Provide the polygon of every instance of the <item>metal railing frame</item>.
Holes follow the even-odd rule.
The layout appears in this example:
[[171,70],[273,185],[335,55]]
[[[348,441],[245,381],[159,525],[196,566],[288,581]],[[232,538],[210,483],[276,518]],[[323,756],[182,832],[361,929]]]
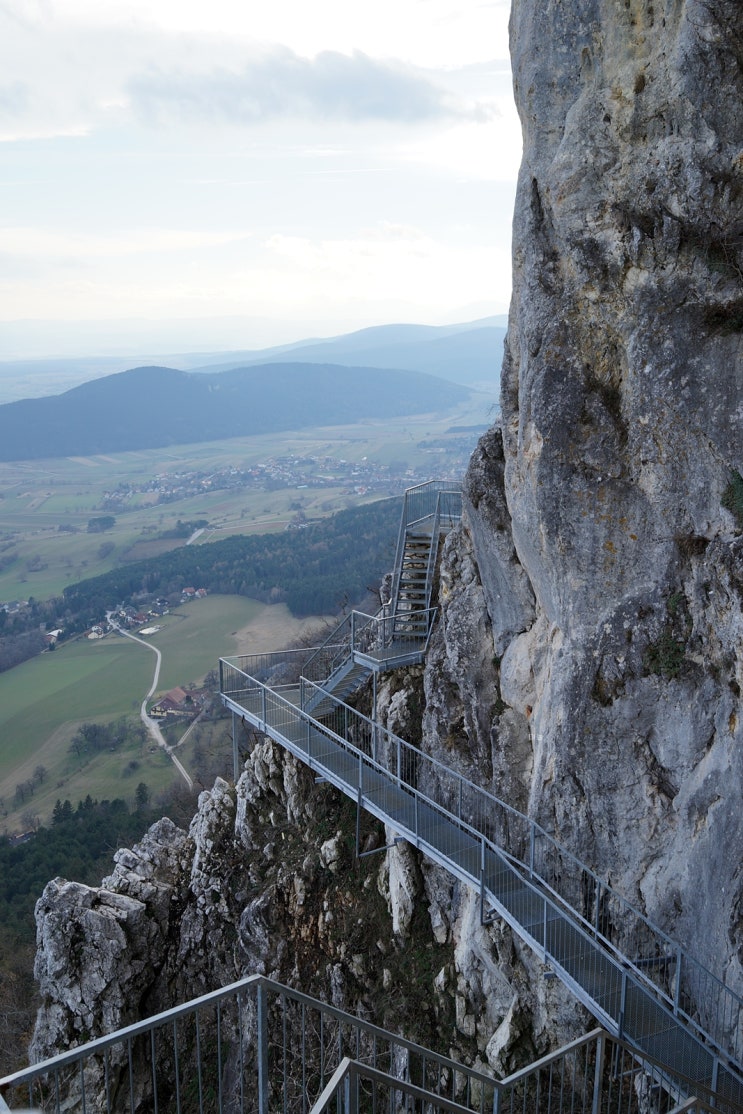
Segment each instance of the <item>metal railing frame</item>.
[[[364,615],[360,612],[353,611],[346,615],[343,619],[322,644],[306,657],[303,668],[303,675],[319,682],[330,677],[336,669],[348,656],[352,651],[354,634],[358,616]],[[364,616],[371,621],[371,616]]]
[[395,630],[396,617],[386,604],[375,616],[356,610],[351,611],[322,645],[314,649],[302,666],[302,678],[332,690],[334,677],[351,658],[365,665],[368,669],[391,668],[390,661],[418,660],[427,650],[438,609],[431,607],[415,612],[416,616],[424,618],[425,635],[401,635]]
[[[360,1018],[261,975],[252,975],[197,998],[6,1076],[0,1080],[0,1103],[11,1090],[27,1089],[30,1106],[34,1104],[35,1086],[41,1078],[52,1077],[51,1085],[47,1081],[46,1090],[53,1091],[57,1110],[64,1091],[63,1074],[73,1068],[81,1078],[80,1097],[84,1109],[84,1072],[86,1063],[94,1058],[104,1056],[104,1079],[109,1077],[106,1054],[117,1045],[125,1045],[131,1074],[132,1047],[136,1038],[149,1037],[148,1045],[152,1047],[155,1030],[164,1030],[183,1018],[198,1017],[200,1011],[213,1007],[216,1011],[230,999],[234,999],[239,1010],[243,1010],[253,994],[257,1021],[255,1080],[259,1114],[268,1114],[269,1106],[270,1041],[269,1012],[279,1004],[286,1012],[286,1003],[291,1002],[303,1010],[316,1011],[325,1022],[338,1022],[338,1055],[332,1070],[343,1056],[342,1045],[351,1043],[358,1060],[364,1037],[373,1066],[383,1059],[385,1047],[390,1060],[402,1065],[405,1080],[414,1069],[425,1077],[427,1067],[434,1066],[441,1078],[458,1076],[465,1080],[465,1094],[470,1095],[476,1086],[480,1089],[494,1084],[491,1077]],[[334,1057],[336,1040],[333,1036],[324,1050]],[[481,1107],[468,1103],[466,1110],[482,1112]],[[286,1043],[287,1031],[284,1025],[283,1034]]]
[[[731,1003],[728,1015],[734,1010],[739,1017],[743,1001],[719,979],[687,955],[682,948],[530,818],[508,804],[329,694],[323,693],[343,716],[343,731],[336,731],[302,711],[309,693],[320,687],[304,679],[300,683],[299,707],[290,704],[289,718],[303,717],[309,738],[312,728],[322,731],[359,760],[362,778],[364,762],[371,762],[379,772],[389,777],[418,801],[437,809],[450,821],[455,823],[507,859],[523,878],[537,884],[579,923],[591,939],[595,939],[676,1015],[705,1043],[740,1064],[742,1036],[738,1025],[734,1031],[732,1046],[725,1043],[725,1033],[712,1032],[697,1019],[681,998],[682,979],[677,974],[672,995],[652,977],[656,965],[637,963],[645,959],[658,960],[658,942],[663,943],[676,962],[704,975],[707,986],[714,989],[716,1000]],[[577,873],[579,890],[585,877],[594,881],[599,900],[612,900],[625,919],[631,919],[648,932],[655,951],[651,956],[628,956],[605,931],[606,923],[599,917],[588,918],[558,886],[565,879],[558,876],[544,878],[537,869],[547,856],[537,856],[540,841],[555,853],[561,866],[569,866]],[[442,781],[449,781],[454,791],[447,796],[457,802],[456,812],[419,787],[426,780],[437,788]],[[362,727],[371,741],[369,756],[345,738],[348,722],[353,722],[357,737]],[[480,824],[466,822],[462,816],[464,799],[482,803]],[[235,696],[224,685],[224,667],[235,668],[227,658],[220,661],[221,693],[228,701]],[[394,770],[379,760],[383,749],[395,756]],[[404,774],[404,766],[416,769],[416,786],[411,785]],[[296,749],[296,756],[312,765],[313,754]],[[501,814],[499,841],[495,842],[494,814]],[[262,714],[260,729],[270,733],[267,717]],[[516,828],[521,848],[515,847],[511,826]],[[425,779],[421,777],[421,770],[431,770],[431,776]],[[245,676],[245,680],[260,687],[260,682]],[[511,840],[511,846],[504,845],[503,836]],[[576,888],[574,877],[567,880]],[[364,803],[369,812],[375,809]]]
[[[179,1113],[184,1102],[189,1110],[243,1110],[246,1098],[245,1070],[255,1083],[247,1103],[259,1114],[321,1114],[338,1095],[347,1099],[342,1111],[357,1114],[353,1103],[360,1079],[418,1102],[430,1114],[504,1114],[514,1109],[513,1096],[526,1095],[526,1089],[559,1094],[559,1103],[549,1107],[556,1114],[607,1114],[615,1108],[609,1100],[617,1079],[644,1075],[647,1082],[662,1083],[663,1066],[598,1028],[501,1080],[261,975],[253,975],[0,1079],[0,1111],[10,1110],[3,1096],[11,1094],[44,1103],[43,1109],[133,1111],[145,1103],[155,1111],[162,1091]],[[178,1043],[178,1022],[195,1021],[196,1093],[184,1097]],[[320,1064],[305,1062],[314,1049],[305,1042],[304,1026],[317,1014]],[[255,1018],[255,1040],[250,1067],[242,1018],[252,1006]],[[313,1069],[320,1092],[311,1109],[307,1090],[307,1072]],[[299,1010],[300,1033],[288,1028],[287,1004]],[[135,1070],[133,1045],[143,1038],[146,1054]],[[685,1101],[681,1108],[713,1109],[701,1098]],[[227,1020],[229,1004],[236,1007],[238,1024],[231,1034]],[[297,1106],[287,1088],[287,1071],[293,1072],[293,1093],[302,1095]],[[632,1114],[632,1104],[626,1105],[626,1087],[623,1102],[616,1104],[616,1114]],[[165,1065],[157,1056],[158,1038],[166,1045]],[[239,1083],[229,1056],[239,1051]],[[287,1056],[299,1036],[299,1062]],[[115,1093],[115,1073],[126,1080],[122,1091]],[[210,1010],[215,1016],[215,1032],[207,1037]],[[575,1082],[583,1087],[583,1098],[576,1103]],[[117,1046],[125,1052],[114,1067]],[[209,1084],[216,1061],[216,1083]],[[576,1058],[579,1052],[586,1052],[582,1065]],[[329,1035],[323,1045],[323,1023]],[[151,1096],[137,1089],[151,1087]]]
[[396,549],[391,595],[392,611],[396,610],[405,545],[406,536],[413,527],[431,524],[435,518],[438,525],[437,534],[445,523],[448,528],[461,518],[462,492],[462,484],[454,481],[438,481],[432,480],[408,489],[405,493]]

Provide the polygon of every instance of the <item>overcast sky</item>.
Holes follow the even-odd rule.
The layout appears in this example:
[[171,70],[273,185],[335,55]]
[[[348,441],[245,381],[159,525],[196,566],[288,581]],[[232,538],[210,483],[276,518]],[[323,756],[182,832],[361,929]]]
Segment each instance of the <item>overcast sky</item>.
[[509,0],[313,0],[0,0],[0,357],[260,346],[393,321],[452,323],[507,310],[510,290],[510,228],[521,135],[512,101],[507,35]]

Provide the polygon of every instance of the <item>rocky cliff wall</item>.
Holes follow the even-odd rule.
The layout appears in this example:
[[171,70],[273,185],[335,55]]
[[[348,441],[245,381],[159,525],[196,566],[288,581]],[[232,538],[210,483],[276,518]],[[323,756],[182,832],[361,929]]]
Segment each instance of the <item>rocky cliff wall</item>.
[[[514,86],[525,142],[514,222],[514,287],[502,387],[502,427],[484,438],[470,468],[462,536],[448,546],[444,575],[444,618],[427,675],[429,740],[445,752],[452,738],[450,708],[459,703],[461,762],[490,765],[495,791],[512,798],[739,991],[743,945],[743,755],[741,731],[743,548],[741,511],[743,344],[743,12],[737,0],[514,0],[511,25]],[[489,637],[462,616],[471,606],[489,615]]]

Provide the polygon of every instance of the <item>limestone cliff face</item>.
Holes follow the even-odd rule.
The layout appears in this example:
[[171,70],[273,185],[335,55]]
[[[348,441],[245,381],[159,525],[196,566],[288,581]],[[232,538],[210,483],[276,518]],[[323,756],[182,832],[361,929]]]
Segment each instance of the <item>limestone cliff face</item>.
[[[718,973],[743,990],[743,764],[741,690],[743,683],[743,542],[740,521],[729,511],[731,474],[743,470],[743,75],[743,17],[738,0],[514,0],[511,26],[514,85],[525,141],[514,223],[514,287],[502,388],[502,428],[484,438],[470,468],[463,530],[448,546],[442,578],[444,618],[427,676],[430,746],[452,738],[450,708],[459,703],[461,762],[491,765],[494,791],[516,801]],[[488,612],[489,634],[460,616],[472,606]]]

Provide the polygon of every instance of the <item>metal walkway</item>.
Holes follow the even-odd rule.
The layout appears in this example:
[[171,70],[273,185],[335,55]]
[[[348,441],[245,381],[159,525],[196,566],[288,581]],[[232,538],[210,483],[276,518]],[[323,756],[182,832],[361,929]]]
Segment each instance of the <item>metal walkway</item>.
[[[499,915],[533,948],[608,1031],[667,1066],[667,1085],[678,1093],[712,1096],[720,1108],[743,1107],[741,1000],[695,962],[532,821],[334,697],[322,687],[301,676],[301,661],[285,654],[220,661],[220,689],[224,705],[306,763],[321,778],[327,780],[462,881],[480,889],[483,919]],[[293,671],[300,679],[289,684],[279,681]]]

